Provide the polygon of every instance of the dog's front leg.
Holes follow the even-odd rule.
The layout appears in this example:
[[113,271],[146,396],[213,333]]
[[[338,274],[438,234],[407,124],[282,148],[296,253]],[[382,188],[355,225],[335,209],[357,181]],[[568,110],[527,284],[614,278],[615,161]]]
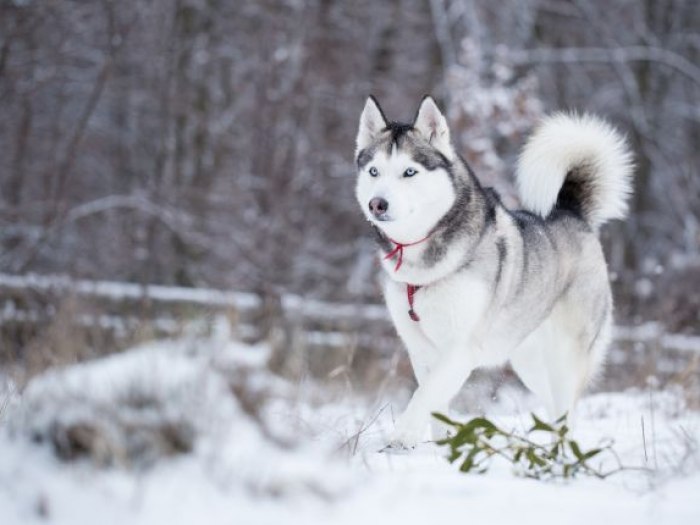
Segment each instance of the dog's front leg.
[[473,355],[467,345],[455,345],[452,349],[439,359],[424,381],[415,392],[404,413],[397,419],[394,433],[391,440],[391,445],[399,447],[413,447],[422,439],[430,423],[431,412],[445,408],[457,393],[470,374],[474,367]]

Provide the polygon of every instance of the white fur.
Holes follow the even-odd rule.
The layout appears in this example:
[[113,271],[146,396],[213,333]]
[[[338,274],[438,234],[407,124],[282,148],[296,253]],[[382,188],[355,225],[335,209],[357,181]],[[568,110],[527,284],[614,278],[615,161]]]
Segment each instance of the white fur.
[[581,315],[580,311],[565,304],[559,304],[548,318],[521,343],[512,353],[510,360],[513,369],[526,386],[543,402],[549,416],[553,420],[564,414],[568,414],[571,423],[576,402],[586,385],[597,371],[610,341],[610,328],[613,316],[608,315],[604,324],[601,335],[591,352],[582,351],[571,327],[577,325]]
[[[397,151],[393,148],[391,154],[381,151],[377,152],[373,160],[364,167],[357,180],[356,195],[359,203],[367,219],[375,224],[393,240],[403,243],[411,243],[424,238],[440,219],[451,207],[455,198],[454,188],[447,174],[441,168],[430,172],[412,160],[405,152]],[[379,221],[370,213],[369,202],[376,197],[385,198],[389,204],[387,215],[389,220]],[[410,167],[418,171],[413,177],[407,178],[402,175]],[[373,178],[368,171],[374,167],[378,170],[379,175]]]
[[572,168],[584,165],[590,167],[589,176],[593,178],[595,204],[586,217],[589,223],[596,228],[609,219],[622,218],[626,215],[628,198],[631,192],[632,158],[625,140],[614,128],[604,121],[594,116],[559,113],[545,119],[537,128],[521,153],[517,170],[517,184],[523,207],[545,217],[551,212],[567,174]]
[[489,306],[490,292],[487,284],[471,275],[463,273],[453,275],[418,292],[415,298],[417,307],[423,312],[431,312],[418,323],[413,322],[406,314],[407,307],[405,285],[389,280],[385,285],[385,297],[388,308],[397,330],[407,347],[419,384],[406,409],[397,420],[391,442],[410,447],[425,437],[433,411],[446,412],[450,401],[455,396],[474,368],[480,365],[481,332],[478,328]]
[[[524,383],[542,401],[551,421],[567,413],[572,424],[576,402],[600,364],[610,340],[611,314],[607,318],[595,346],[589,353],[577,340],[575,327],[579,325],[582,313],[577,303],[563,302],[523,341],[518,344],[509,335],[508,327],[500,324],[494,325],[494,299],[487,283],[470,273],[457,273],[420,290],[415,295],[415,309],[422,317],[418,324],[407,316],[406,290],[404,284],[386,279],[384,291],[386,304],[398,333],[406,347],[419,385],[405,410],[397,420],[390,441],[394,446],[410,447],[426,439],[432,412],[448,413],[449,404],[474,369],[486,366],[496,366],[508,360]],[[444,430],[437,425],[432,425],[432,439],[440,439]]]
[[[525,241],[510,213],[497,207],[495,226],[480,243],[473,262],[465,268],[463,259],[470,248],[468,236],[454,239],[440,259],[428,267],[420,263],[426,243],[404,248],[403,266],[396,272],[394,261],[383,260],[385,301],[397,331],[406,346],[419,384],[404,413],[397,419],[392,444],[411,447],[424,438],[433,412],[446,412],[450,402],[475,367],[497,365],[509,359],[526,385],[542,398],[552,419],[571,411],[584,386],[603,359],[610,335],[611,303],[606,308],[599,333],[591,333],[590,315],[600,307],[601,287],[609,293],[604,256],[596,236],[590,231],[580,254],[549,254],[563,259],[539,272],[573,271],[572,264],[579,270],[570,277],[578,280],[562,296],[549,297],[548,281],[525,294],[520,291],[527,276],[522,274]],[[594,208],[586,217],[593,226],[624,213],[626,197],[630,190],[630,159],[623,140],[606,124],[593,118],[559,115],[545,121],[523,152],[518,177],[525,206],[545,216],[551,211],[568,170],[584,163],[591,166]],[[424,174],[425,168],[413,162],[409,155],[394,148],[390,152],[379,150],[359,174],[355,195],[366,217],[393,240],[405,244],[423,239],[452,207],[457,196],[449,174],[440,168]],[[424,99],[413,126],[449,159],[454,156],[445,119],[431,98]],[[364,105],[357,142],[358,152],[377,139],[385,118],[372,98]],[[389,202],[386,221],[376,220],[369,211],[369,201],[380,196]],[[414,309],[421,319],[418,323],[409,318],[406,283],[423,286],[414,295]],[[500,270],[498,284],[494,280],[494,266],[501,264],[497,239],[507,243],[508,260]],[[401,176],[409,166],[419,172],[411,178]],[[371,167],[380,172],[375,178],[368,174]],[[547,298],[554,300],[554,306],[548,306]]]

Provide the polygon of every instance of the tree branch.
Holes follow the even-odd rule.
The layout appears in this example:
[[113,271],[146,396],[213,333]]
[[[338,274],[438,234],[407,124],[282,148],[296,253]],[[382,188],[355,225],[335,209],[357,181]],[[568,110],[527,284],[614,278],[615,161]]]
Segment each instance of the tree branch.
[[602,63],[607,63],[639,61],[654,62],[674,70],[700,86],[700,68],[681,55],[673,51],[663,48],[644,46],[630,46],[617,48],[564,48],[558,49],[546,48],[519,50],[509,50],[507,57],[516,65],[521,65],[543,63],[579,63],[583,62]]

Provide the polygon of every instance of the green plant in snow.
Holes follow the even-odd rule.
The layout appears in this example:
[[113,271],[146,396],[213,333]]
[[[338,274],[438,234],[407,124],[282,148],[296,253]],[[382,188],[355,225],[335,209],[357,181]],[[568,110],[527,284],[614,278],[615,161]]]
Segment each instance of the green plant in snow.
[[[572,478],[579,474],[591,475],[603,479],[626,468],[619,463],[612,447],[612,443],[588,450],[583,450],[577,442],[570,437],[565,415],[552,424],[545,423],[532,413],[533,426],[522,435],[503,430],[485,417],[476,417],[464,423],[459,423],[439,413],[433,413],[434,417],[452,429],[448,438],[437,441],[438,445],[448,447],[450,451],[448,459],[451,463],[461,461],[460,468],[461,472],[483,473],[487,471],[494,457],[501,457],[513,464],[517,474],[536,479]],[[618,467],[609,471],[604,471],[591,465],[591,460],[604,452],[610,453],[618,463]]]

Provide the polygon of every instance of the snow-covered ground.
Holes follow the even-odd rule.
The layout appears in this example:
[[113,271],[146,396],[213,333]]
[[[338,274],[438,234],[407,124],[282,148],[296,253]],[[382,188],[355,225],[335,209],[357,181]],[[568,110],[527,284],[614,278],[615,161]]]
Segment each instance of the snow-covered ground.
[[[398,523],[406,524],[453,520],[475,523],[587,523],[604,520],[619,523],[700,524],[700,414],[687,409],[683,393],[649,388],[635,392],[596,394],[581,401],[575,435],[588,448],[611,438],[623,464],[647,469],[622,472],[605,480],[578,478],[568,482],[543,482],[516,477],[507,464],[495,462],[486,475],[464,475],[446,461],[444,450],[429,442],[406,454],[379,453],[392,427],[392,418],[406,401],[407,392],[384,389],[367,398],[349,394],[349,389],[322,387],[310,381],[295,385],[270,374],[265,367],[266,349],[227,342],[225,337],[154,343],[97,361],[48,372],[32,380],[21,395],[13,393],[10,382],[0,394],[0,524],[5,525],[41,523],[79,524],[133,524]],[[525,429],[536,401],[522,392],[505,386],[486,408],[487,416],[506,429]],[[606,458],[606,467],[615,466],[612,456]],[[453,418],[466,419],[470,414],[452,414]]]

